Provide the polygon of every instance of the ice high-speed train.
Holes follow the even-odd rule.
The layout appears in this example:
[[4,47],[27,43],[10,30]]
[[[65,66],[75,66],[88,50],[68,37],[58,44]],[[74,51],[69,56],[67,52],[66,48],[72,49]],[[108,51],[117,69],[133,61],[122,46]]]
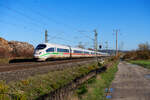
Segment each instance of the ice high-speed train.
[[[94,57],[95,55],[95,51],[88,50],[79,48],[75,48],[68,46],[55,44],[47,43],[42,43],[44,44],[39,44],[35,49],[34,54],[34,58],[38,61],[45,61],[50,58],[55,58],[53,59],[62,58],[74,58],[89,57]],[[97,52],[97,56],[104,56],[108,54],[105,53]]]

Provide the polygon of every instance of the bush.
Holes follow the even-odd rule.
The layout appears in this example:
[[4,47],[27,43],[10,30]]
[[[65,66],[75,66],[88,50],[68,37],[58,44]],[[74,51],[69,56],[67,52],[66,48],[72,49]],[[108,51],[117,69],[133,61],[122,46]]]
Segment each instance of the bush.
[[87,91],[87,86],[84,84],[82,85],[78,88],[76,92],[77,92],[78,95],[82,95],[86,93],[88,90]]
[[123,58],[125,60],[135,60],[146,59],[144,60],[149,59],[150,59],[150,51],[149,50],[145,51],[138,50],[136,51],[131,51],[125,54]]
[[136,51],[132,51],[128,52],[124,55],[123,59],[128,60],[135,60],[146,59],[144,60],[149,59],[150,59],[150,44],[149,46],[148,42],[140,44],[139,43],[138,49]]

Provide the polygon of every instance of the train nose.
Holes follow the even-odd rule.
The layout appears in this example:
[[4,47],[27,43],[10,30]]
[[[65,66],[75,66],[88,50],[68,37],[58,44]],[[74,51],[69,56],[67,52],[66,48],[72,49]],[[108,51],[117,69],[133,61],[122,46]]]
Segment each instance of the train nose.
[[35,55],[39,55],[42,54],[42,51],[35,51],[34,53]]
[[36,53],[39,55],[43,53],[41,52]]
[[39,57],[44,54],[44,51],[35,51],[34,54],[34,56]]
[[43,53],[40,51],[35,51],[34,53],[34,57],[37,58]]

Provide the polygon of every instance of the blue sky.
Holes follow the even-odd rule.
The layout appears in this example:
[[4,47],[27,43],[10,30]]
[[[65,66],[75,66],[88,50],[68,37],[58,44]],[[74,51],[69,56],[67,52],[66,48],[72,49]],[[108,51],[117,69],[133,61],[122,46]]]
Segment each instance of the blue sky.
[[98,38],[99,44],[103,44],[103,47],[105,47],[105,42],[108,41],[108,46],[111,50],[115,48],[115,37],[113,34],[113,29],[121,29],[118,36],[119,44],[124,46],[118,46],[122,49],[127,50],[131,50],[136,49],[139,43],[143,43],[147,41],[150,43],[150,0],[0,0],[0,36],[8,40],[12,40],[23,41],[28,42],[34,45],[34,46],[40,43],[44,42],[44,32],[46,28],[48,30],[49,38],[49,42],[53,43],[70,45],[75,47],[80,41],[87,47],[93,47],[93,40],[89,38],[94,38],[93,30],[97,28],[98,34]]

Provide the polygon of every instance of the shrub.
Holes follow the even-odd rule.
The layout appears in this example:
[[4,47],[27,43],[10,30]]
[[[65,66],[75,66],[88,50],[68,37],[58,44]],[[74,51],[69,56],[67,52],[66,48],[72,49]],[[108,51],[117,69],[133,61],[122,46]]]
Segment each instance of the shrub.
[[128,60],[135,60],[146,59],[150,59],[150,44],[149,46],[148,42],[140,44],[139,43],[138,49],[136,51],[132,51],[128,52],[124,55],[123,59]]

